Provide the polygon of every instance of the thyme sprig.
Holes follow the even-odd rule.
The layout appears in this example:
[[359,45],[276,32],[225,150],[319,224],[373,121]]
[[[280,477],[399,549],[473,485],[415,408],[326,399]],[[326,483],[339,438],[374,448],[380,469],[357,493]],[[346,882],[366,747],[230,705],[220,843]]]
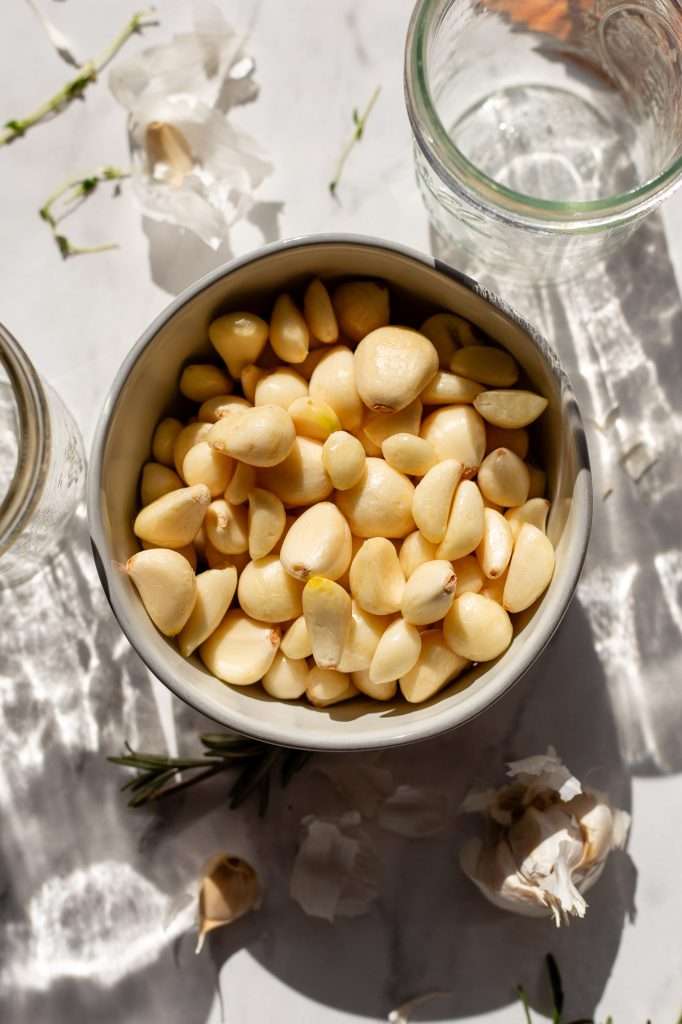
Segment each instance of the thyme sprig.
[[380,94],[381,87],[377,85],[362,115],[354,108],[352,114],[354,129],[353,134],[343,148],[333,177],[328,186],[331,194],[335,197],[338,185],[346,162],[355,144],[362,139],[368,118]]
[[201,734],[200,739],[204,749],[198,757],[170,757],[135,751],[126,743],[127,754],[107,758],[111,763],[135,769],[138,773],[122,786],[122,791],[128,790],[131,795],[127,805],[133,808],[174,795],[215,775],[225,772],[237,773],[227,793],[230,808],[235,809],[253,795],[257,798],[259,816],[264,816],[267,810],[273,778],[277,778],[281,788],[285,788],[311,755],[305,751],[277,748],[231,733]]
[[[95,191],[100,183],[110,181],[116,182],[115,190],[120,189],[120,182],[129,177],[131,173],[112,166],[104,166],[87,176],[67,181],[53,192],[39,209],[39,215],[50,227],[55,243],[64,259],[76,255],[95,253],[118,248],[117,243],[106,243],[94,246],[84,246],[74,245],[65,234],[60,231],[59,226],[63,219]],[[61,212],[56,211],[59,204]]]
[[24,118],[12,118],[4,124],[4,130],[0,131],[0,146],[6,145],[25,135],[28,130],[55,113],[59,112],[76,99],[82,97],[84,90],[97,79],[98,75],[115,57],[131,36],[152,25],[159,24],[152,10],[135,13],[108,47],[97,57],[84,63],[78,70],[76,75],[51,97]]

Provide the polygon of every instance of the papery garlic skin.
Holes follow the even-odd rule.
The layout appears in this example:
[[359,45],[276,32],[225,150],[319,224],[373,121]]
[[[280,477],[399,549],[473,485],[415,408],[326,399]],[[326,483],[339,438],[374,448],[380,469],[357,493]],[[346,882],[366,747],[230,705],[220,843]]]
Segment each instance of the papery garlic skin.
[[547,753],[510,763],[507,774],[515,781],[498,789],[469,793],[460,810],[481,813],[498,826],[495,838],[486,845],[478,838],[467,841],[460,852],[460,867],[488,900],[502,909],[528,916],[551,916],[557,926],[568,923],[571,916],[583,918],[588,907],[584,895],[599,878],[610,852],[625,845],[631,817],[625,812],[612,807],[606,795],[595,791],[584,791],[581,784],[562,763],[551,746]]

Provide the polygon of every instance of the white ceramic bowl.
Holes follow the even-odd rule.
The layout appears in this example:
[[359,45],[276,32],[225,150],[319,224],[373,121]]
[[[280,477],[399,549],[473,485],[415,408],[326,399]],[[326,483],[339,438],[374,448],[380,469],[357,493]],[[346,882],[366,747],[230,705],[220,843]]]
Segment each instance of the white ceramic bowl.
[[[114,381],[96,431],[89,472],[88,506],[92,545],[100,576],[113,610],[127,638],[153,673],[182,699],[207,716],[242,733],[277,744],[311,749],[352,750],[379,748],[417,741],[459,726],[491,705],[527,671],[556,630],[573,595],[587,548],[592,512],[591,476],[583,427],[573,392],[554,352],[532,327],[475,282],[438,261],[395,244],[357,236],[313,236],[274,244],[214,271],[186,290],[156,319],[129,353]],[[325,709],[271,699],[258,687],[229,687],[207,673],[197,656],[188,661],[153,627],[131,583],[115,566],[139,549],[132,532],[141,466],[150,457],[150,441],[155,424],[172,406],[182,366],[210,350],[206,326],[219,312],[242,308],[267,311],[275,293],[300,285],[314,275],[330,278],[347,275],[376,277],[387,281],[399,305],[406,298],[417,315],[447,309],[467,317],[513,354],[537,390],[550,399],[541,427],[552,509],[547,530],[557,549],[555,580],[501,658],[464,675],[424,705],[411,705],[398,700],[388,704],[359,699]]]

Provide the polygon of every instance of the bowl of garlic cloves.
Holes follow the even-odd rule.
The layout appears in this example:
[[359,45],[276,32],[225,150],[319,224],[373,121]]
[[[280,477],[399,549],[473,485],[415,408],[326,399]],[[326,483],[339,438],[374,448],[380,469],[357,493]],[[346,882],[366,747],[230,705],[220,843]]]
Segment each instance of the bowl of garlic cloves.
[[111,606],[127,638],[154,674],[182,699],[220,723],[267,742],[308,749],[359,750],[414,742],[458,726],[491,705],[526,672],[559,626],[577,584],[589,539],[592,505],[590,468],[581,417],[570,385],[550,345],[502,301],[450,267],[395,244],[356,236],[315,236],[274,244],[218,269],[188,289],[162,313],[134,346],[113,383],[95,435],[87,487],[93,553]]

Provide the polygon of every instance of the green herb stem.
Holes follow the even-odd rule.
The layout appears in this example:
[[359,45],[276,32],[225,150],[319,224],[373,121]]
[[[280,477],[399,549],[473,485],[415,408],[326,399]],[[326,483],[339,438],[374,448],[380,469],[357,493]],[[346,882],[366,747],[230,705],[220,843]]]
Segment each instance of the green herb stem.
[[[110,166],[104,166],[88,176],[67,181],[52,192],[39,210],[39,215],[50,227],[55,243],[64,259],[76,255],[95,253],[118,248],[117,243],[106,243],[87,247],[73,244],[66,235],[59,231],[58,226],[67,214],[73,211],[75,202],[84,200],[95,191],[101,182],[112,181],[119,183],[130,176],[129,172]],[[66,200],[63,204],[66,208],[60,213],[55,212],[60,200]]]
[[345,164],[353,148],[358,141],[362,139],[368,118],[380,94],[381,87],[377,86],[372,95],[364,112],[360,115],[356,108],[353,113],[354,132],[342,150],[334,175],[328,186],[331,194],[335,196]]

